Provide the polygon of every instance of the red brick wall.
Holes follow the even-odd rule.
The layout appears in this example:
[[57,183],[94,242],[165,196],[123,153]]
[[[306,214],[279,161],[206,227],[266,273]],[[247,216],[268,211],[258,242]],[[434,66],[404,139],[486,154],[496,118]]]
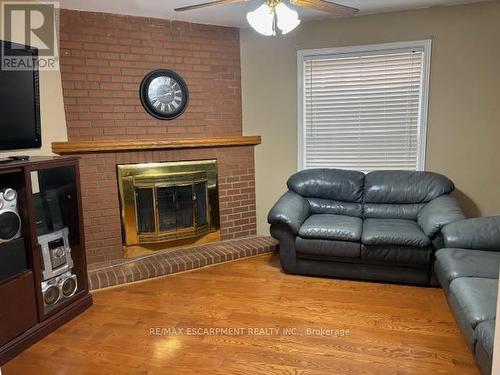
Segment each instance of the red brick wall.
[[[79,140],[171,138],[222,135],[241,135],[241,103],[239,31],[233,28],[203,25],[165,20],[69,10],[62,10],[60,31],[61,63],[62,80],[69,140]],[[187,82],[190,93],[190,102],[186,111],[181,117],[172,121],[157,120],[146,113],[139,99],[139,84],[150,70],[165,68],[177,71]]]

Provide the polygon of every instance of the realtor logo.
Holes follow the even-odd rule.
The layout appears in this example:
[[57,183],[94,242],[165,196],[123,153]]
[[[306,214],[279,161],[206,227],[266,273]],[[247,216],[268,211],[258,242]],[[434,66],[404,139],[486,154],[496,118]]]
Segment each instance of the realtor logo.
[[[1,64],[1,70],[32,70],[35,66],[41,70],[56,70],[58,67],[58,43],[57,36],[59,8],[59,3],[52,1],[37,2],[23,1],[2,1],[2,17],[1,21],[2,25],[2,38],[4,41],[13,42],[8,50],[3,43],[1,54],[2,59]],[[38,57],[34,59],[22,51],[37,49]]]

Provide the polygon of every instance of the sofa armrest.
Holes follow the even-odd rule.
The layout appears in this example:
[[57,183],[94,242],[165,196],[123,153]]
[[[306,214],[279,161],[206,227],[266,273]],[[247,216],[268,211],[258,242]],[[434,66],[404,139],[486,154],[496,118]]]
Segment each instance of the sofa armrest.
[[268,223],[272,225],[275,224],[283,224],[290,228],[291,232],[296,235],[304,221],[311,215],[311,209],[308,201],[301,196],[291,191],[288,191],[282,196],[269,212],[268,217]]
[[443,195],[427,203],[420,211],[418,215],[418,223],[426,235],[430,238],[434,238],[441,230],[444,227],[448,224],[465,219],[465,216],[456,199],[450,195]]
[[469,219],[460,221],[447,225],[442,231],[445,247],[454,248],[460,248],[478,250],[500,251],[500,216],[495,216],[491,217],[486,217]]

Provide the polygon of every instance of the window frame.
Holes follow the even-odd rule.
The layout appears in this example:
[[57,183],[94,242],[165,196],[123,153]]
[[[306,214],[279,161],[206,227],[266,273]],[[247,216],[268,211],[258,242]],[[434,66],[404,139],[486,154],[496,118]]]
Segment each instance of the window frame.
[[306,129],[305,122],[305,101],[304,103],[305,91],[304,77],[305,75],[305,61],[313,59],[330,58],[333,56],[358,56],[361,54],[365,56],[382,52],[400,52],[416,49],[422,50],[424,55],[423,59],[422,76],[419,103],[420,110],[418,119],[417,150],[417,171],[425,170],[426,162],[426,152],[430,83],[431,58],[432,50],[432,39],[424,39],[426,40],[408,41],[377,44],[315,49],[301,49],[297,50],[297,90],[298,156],[297,160],[298,170],[305,169],[305,133]]

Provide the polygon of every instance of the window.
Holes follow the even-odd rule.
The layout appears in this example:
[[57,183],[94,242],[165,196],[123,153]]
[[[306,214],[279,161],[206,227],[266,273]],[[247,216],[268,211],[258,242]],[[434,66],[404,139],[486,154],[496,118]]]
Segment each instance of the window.
[[379,169],[423,170],[425,162],[425,148],[431,40],[424,41],[331,49],[303,50],[298,52],[299,118],[299,169],[306,168],[326,167],[361,170],[366,172]]

